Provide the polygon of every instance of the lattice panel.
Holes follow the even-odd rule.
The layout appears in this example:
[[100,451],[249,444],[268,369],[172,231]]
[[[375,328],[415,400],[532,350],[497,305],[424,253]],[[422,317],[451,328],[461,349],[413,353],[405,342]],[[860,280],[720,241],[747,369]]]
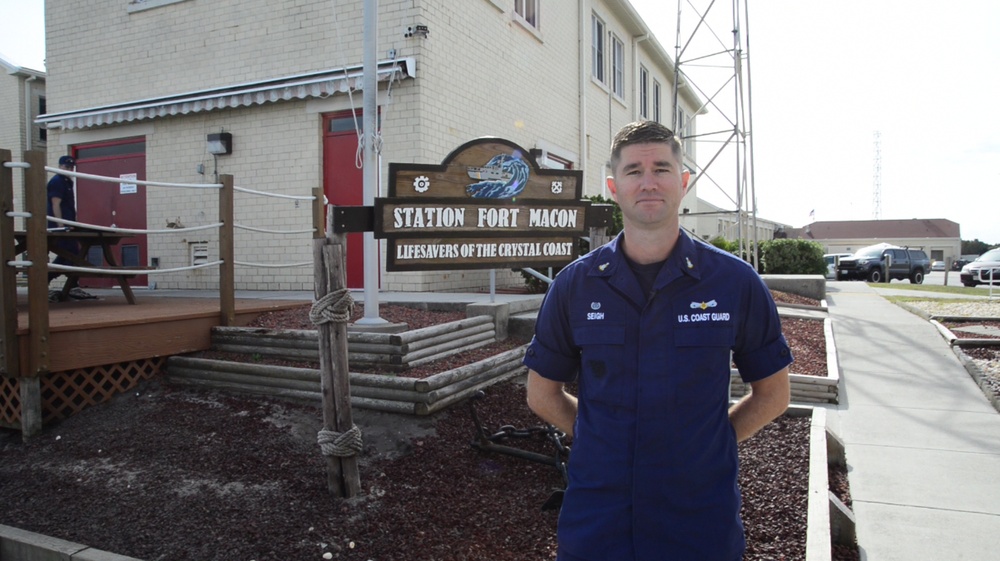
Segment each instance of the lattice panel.
[[12,378],[5,376],[0,376],[0,427],[15,428],[20,428],[20,386],[17,378]]
[[136,386],[140,381],[149,379],[160,374],[166,358],[158,357],[142,360],[115,364],[64,372],[54,373],[41,380],[43,423],[68,417],[83,410],[87,407],[107,401],[111,398]]

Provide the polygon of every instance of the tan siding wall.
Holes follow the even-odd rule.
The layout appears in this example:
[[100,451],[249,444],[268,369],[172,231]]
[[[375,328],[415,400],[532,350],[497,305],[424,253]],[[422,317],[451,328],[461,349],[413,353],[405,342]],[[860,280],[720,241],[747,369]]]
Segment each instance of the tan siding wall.
[[[23,105],[23,81],[18,77],[7,74],[0,66],[0,147],[11,151],[13,161],[21,161],[24,148]],[[15,169],[12,172],[15,199],[19,200],[22,196],[23,182],[21,170]]]
[[[28,121],[33,122],[38,113],[38,98],[45,93],[45,79],[36,79],[28,83],[26,77],[11,75],[4,71],[0,71],[0,147],[11,151],[13,161],[21,161],[23,151],[28,149],[45,151],[46,145],[40,138],[39,127],[26,124],[25,113],[25,85],[28,84],[30,100]],[[12,174],[15,209],[23,206],[23,170],[13,169]],[[23,219],[17,218],[14,223],[17,229],[23,228]]]

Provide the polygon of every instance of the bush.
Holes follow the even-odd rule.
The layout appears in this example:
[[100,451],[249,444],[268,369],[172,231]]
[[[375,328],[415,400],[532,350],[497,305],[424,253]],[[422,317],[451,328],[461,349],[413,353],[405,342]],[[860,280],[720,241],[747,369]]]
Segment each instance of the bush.
[[730,241],[721,236],[717,236],[708,241],[708,243],[724,251],[735,254],[738,252],[739,246],[738,241]]
[[760,259],[763,271],[767,274],[816,274],[825,276],[827,269],[823,256],[824,252],[822,245],[813,241],[793,239],[777,239],[760,242]]

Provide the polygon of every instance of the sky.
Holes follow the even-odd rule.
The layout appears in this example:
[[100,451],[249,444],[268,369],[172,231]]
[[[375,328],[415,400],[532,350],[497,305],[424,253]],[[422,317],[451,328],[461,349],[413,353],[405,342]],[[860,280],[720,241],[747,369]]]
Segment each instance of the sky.
[[[746,52],[750,126],[743,127],[753,138],[753,177],[759,217],[799,227],[813,221],[875,219],[875,132],[879,132],[879,217],[883,219],[942,218],[960,223],[962,239],[1000,244],[1000,42],[995,40],[995,24],[1000,21],[1000,1],[958,0],[943,4],[929,0],[773,0],[742,2],[748,13],[743,32],[750,42]],[[17,65],[44,71],[44,0],[0,0],[0,54]],[[676,42],[676,0],[630,0],[672,59]],[[734,209],[735,186],[720,173],[715,184],[700,183],[699,195],[717,205]],[[731,43],[732,0],[717,0],[705,19],[722,40]],[[694,83],[709,93],[720,89],[719,71],[682,63]],[[711,2],[706,0],[682,0],[682,37],[692,37],[689,27]],[[699,118],[700,131],[717,129],[723,112],[713,111]],[[699,145],[699,165],[716,149]],[[706,40],[700,52],[707,52],[718,44]],[[712,165],[736,167],[721,159]],[[698,40],[711,36],[699,31]]]
[[[1000,3],[977,0],[957,0],[943,4],[926,0],[769,0],[749,3],[744,31],[749,39],[747,54],[754,180],[759,216],[798,227],[814,221],[875,219],[875,132],[879,132],[881,219],[944,218],[961,224],[961,239],[1000,244],[1000,44],[995,39],[995,26],[1000,20]],[[671,57],[675,58],[677,1],[673,0],[630,0]],[[707,21],[731,45],[732,1],[718,0]],[[681,22],[691,24],[699,18],[691,4],[704,12],[707,0],[685,0],[681,9]],[[699,196],[719,205],[716,188],[699,187]],[[710,130],[710,114],[699,118],[699,131]],[[715,149],[699,145],[699,164]],[[697,66],[688,71],[695,83],[700,83]],[[682,29],[685,40],[693,35]]]

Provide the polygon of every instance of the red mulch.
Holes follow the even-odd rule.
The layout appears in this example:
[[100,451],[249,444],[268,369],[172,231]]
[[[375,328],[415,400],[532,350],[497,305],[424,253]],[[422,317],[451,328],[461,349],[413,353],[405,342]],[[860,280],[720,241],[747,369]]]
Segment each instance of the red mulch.
[[[556,513],[539,508],[563,480],[554,467],[506,455],[479,451],[469,446],[476,432],[466,404],[427,419],[357,411],[354,419],[364,433],[365,449],[359,460],[364,495],[350,500],[336,499],[326,490],[326,464],[314,441],[322,420],[319,405],[184,389],[153,382],[51,426],[27,444],[16,431],[0,430],[0,523],[147,560],[285,561],[295,559],[516,561],[554,557]],[[809,418],[782,417],[740,446],[741,482],[748,546],[746,560],[803,559],[805,554]],[[524,403],[524,387],[515,382],[490,387],[475,407],[489,432],[502,426],[531,427],[540,424]],[[817,345],[814,320],[785,320],[785,332],[800,363],[795,372],[825,364],[825,350],[815,357],[803,347]],[[425,311],[398,310],[412,328],[431,315]],[[296,313],[280,312],[269,319],[292,329]],[[837,554],[834,559],[857,559],[856,551]],[[529,446],[543,450],[549,445],[537,441]]]

